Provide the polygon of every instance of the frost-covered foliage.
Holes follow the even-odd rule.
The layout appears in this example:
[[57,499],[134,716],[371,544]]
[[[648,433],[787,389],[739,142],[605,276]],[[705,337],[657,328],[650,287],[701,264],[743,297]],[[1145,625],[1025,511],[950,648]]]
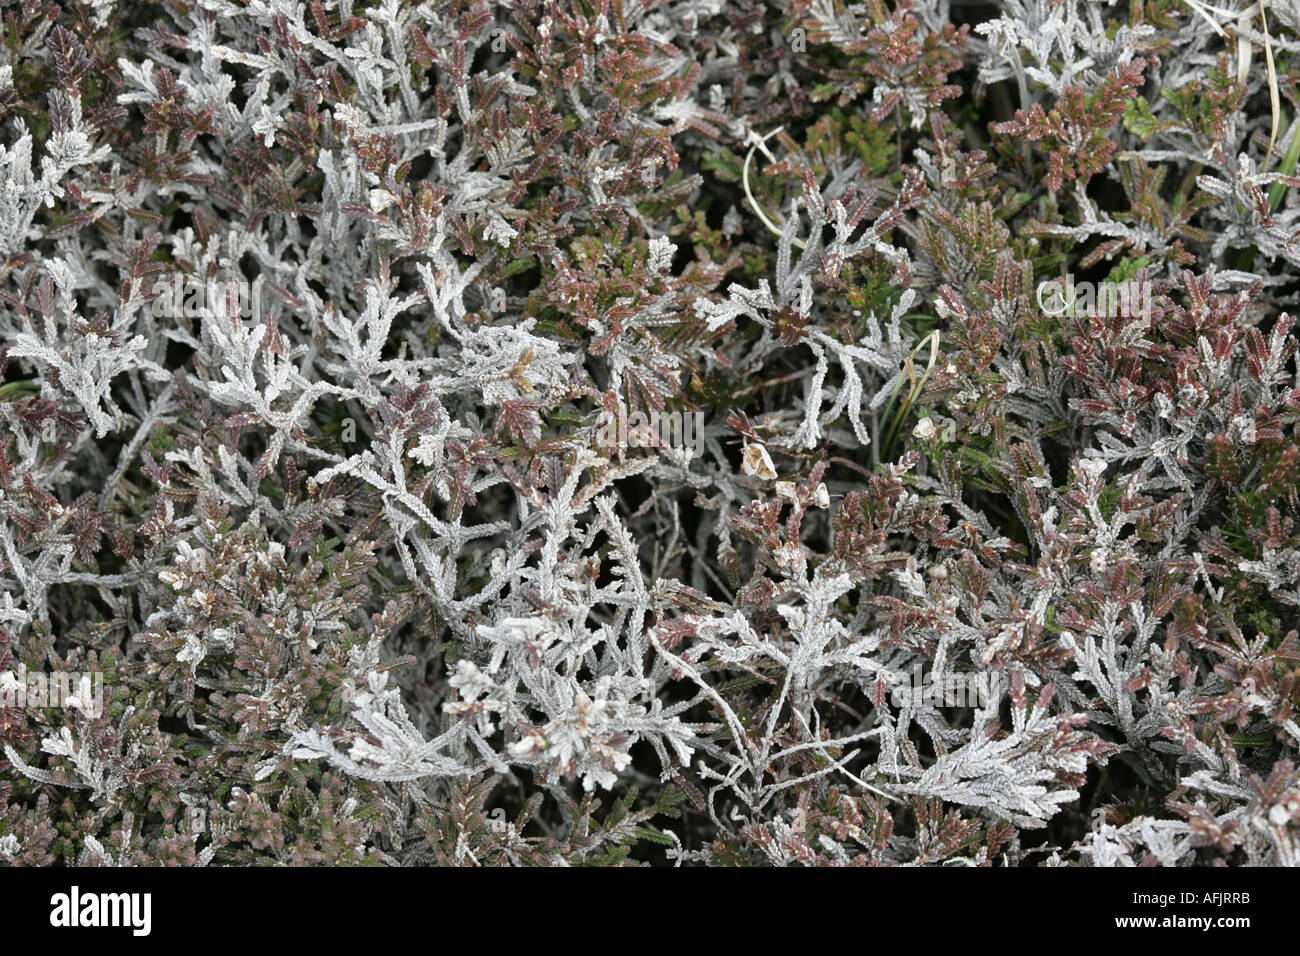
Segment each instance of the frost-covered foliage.
[[[1174,2],[844,0],[193,0],[185,4],[23,0],[0,12],[0,691],[0,859],[13,864],[928,864],[1300,864],[1300,376],[1290,304],[1300,283],[1299,7],[1288,3],[1203,6]],[[15,705],[19,673],[102,673],[105,707]],[[1143,309],[1044,305],[1047,281],[1141,286]]]

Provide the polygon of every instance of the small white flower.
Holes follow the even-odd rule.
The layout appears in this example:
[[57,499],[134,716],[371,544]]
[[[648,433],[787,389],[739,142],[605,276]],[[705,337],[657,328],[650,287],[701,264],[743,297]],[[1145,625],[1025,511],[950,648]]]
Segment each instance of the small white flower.
[[937,434],[937,429],[933,421],[929,416],[921,418],[914,428],[912,433],[915,438],[922,440],[928,440],[933,438]]
[[1269,812],[1269,820],[1276,826],[1281,827],[1286,825],[1291,819],[1292,813],[1287,804],[1281,803],[1277,803],[1272,806]]
[[369,205],[373,213],[379,213],[398,201],[388,190],[380,188],[376,188],[369,191]]
[[745,445],[742,458],[742,468],[745,474],[753,475],[766,480],[776,479],[776,472],[772,461],[765,447],[760,443]]
[[819,508],[824,509],[829,507],[830,499],[827,487],[824,483],[820,483],[814,492],[813,499],[814,505]]
[[802,550],[792,542],[785,542],[773,551],[773,557],[778,567],[784,569],[793,565],[795,569],[802,569],[806,562]]
[[1080,469],[1090,479],[1094,481],[1100,478],[1107,468],[1107,462],[1099,458],[1083,458],[1079,464]]
[[534,753],[539,753],[547,749],[548,741],[541,731],[534,728],[520,739],[509,746],[509,751],[513,756],[526,757]]

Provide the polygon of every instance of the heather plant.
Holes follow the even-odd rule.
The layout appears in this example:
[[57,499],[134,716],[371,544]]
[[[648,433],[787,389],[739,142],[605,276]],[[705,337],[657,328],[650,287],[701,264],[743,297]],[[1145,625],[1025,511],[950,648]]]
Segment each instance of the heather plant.
[[[1300,103],[1290,62],[1300,51],[1300,11],[1287,4],[1014,0],[974,7],[937,0],[376,0],[20,3],[0,7],[0,685],[36,671],[102,675],[103,707],[0,705],[0,859],[15,865],[1300,865],[1300,371],[1291,302],[1300,283]],[[1138,289],[1127,307],[1044,308],[1044,287]]]

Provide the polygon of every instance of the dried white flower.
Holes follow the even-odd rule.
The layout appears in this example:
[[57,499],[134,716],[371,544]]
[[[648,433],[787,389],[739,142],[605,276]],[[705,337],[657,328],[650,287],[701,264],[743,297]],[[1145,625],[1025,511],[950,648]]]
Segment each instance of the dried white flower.
[[1099,458],[1085,458],[1080,460],[1079,466],[1086,476],[1095,482],[1107,470],[1107,462]]
[[765,447],[760,443],[750,443],[744,447],[742,458],[742,468],[746,474],[753,475],[766,480],[774,479],[777,475],[772,461]]

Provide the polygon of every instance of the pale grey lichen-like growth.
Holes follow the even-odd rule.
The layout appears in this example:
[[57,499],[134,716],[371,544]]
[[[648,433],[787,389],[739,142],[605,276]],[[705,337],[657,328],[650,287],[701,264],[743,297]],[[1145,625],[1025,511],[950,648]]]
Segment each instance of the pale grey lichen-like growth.
[[[1300,370],[1288,297],[1300,278],[1297,103],[1269,66],[1300,51],[1298,8],[1005,0],[988,8],[933,0],[670,0],[654,4],[557,0],[197,0],[187,5],[33,0],[7,15],[0,67],[0,693],[0,860],[12,864],[624,864],[1293,865],[1300,861],[1300,507]],[[106,707],[16,705],[17,675],[54,670],[102,675]]]

